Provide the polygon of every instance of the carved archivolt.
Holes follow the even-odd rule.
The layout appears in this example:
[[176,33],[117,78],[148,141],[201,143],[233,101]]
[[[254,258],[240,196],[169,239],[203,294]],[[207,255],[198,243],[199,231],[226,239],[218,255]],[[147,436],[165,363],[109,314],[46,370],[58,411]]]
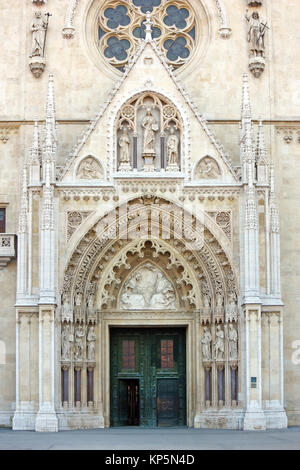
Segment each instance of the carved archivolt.
[[[183,309],[200,308],[206,321],[221,321],[228,310],[232,318],[236,318],[238,289],[236,276],[227,256],[218,242],[205,226],[202,231],[197,227],[195,218],[191,217],[190,224],[185,220],[184,235],[182,231],[182,221],[179,216],[173,214],[170,218],[170,234],[168,239],[163,239],[162,222],[169,212],[160,207],[165,200],[141,200],[130,202],[125,212],[120,206],[116,211],[116,218],[112,220],[109,214],[98,222],[82,239],[72,255],[65,272],[62,290],[63,295],[71,305],[76,303],[86,308],[91,289],[98,308],[107,309],[118,309],[120,304],[120,296],[125,278],[129,281],[129,273],[138,268],[144,263],[150,263],[168,279],[172,279],[172,283],[176,290],[178,308]],[[149,226],[145,229],[145,218],[141,218],[141,210],[147,211],[147,217],[156,212],[155,221],[150,224],[153,231],[157,230],[155,240],[148,232]],[[138,233],[144,235],[139,239],[135,238]]]

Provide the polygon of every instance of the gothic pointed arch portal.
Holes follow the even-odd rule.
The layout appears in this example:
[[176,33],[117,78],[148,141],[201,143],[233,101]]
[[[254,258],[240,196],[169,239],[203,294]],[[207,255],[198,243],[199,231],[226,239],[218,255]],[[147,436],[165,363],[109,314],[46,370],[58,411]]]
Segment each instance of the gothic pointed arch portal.
[[[74,407],[89,403],[91,413],[98,416],[99,425],[110,426],[110,333],[112,328],[121,327],[186,328],[186,405],[187,425],[192,426],[204,426],[212,405],[224,407],[222,412],[229,413],[228,419],[232,419],[232,414],[229,410],[237,406],[238,381],[240,354],[238,346],[239,325],[238,302],[238,288],[236,272],[230,256],[213,234],[213,220],[200,221],[177,205],[170,205],[170,201],[148,195],[131,201],[98,220],[79,241],[68,262],[62,285],[61,325],[62,337],[61,365],[62,371],[62,406],[74,411]],[[239,420],[239,412],[234,412],[234,419]]]

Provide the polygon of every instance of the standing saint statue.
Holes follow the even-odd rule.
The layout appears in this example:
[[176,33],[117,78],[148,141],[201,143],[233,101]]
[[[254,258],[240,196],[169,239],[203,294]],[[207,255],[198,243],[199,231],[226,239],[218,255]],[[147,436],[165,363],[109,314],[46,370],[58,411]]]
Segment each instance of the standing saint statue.
[[69,360],[70,358],[70,326],[68,325],[64,325],[62,329],[61,335],[61,339],[62,359],[64,360]]
[[211,360],[211,345],[212,337],[210,332],[208,328],[205,326],[203,330],[203,334],[201,339],[202,347],[202,357],[204,361],[205,361]]
[[174,131],[174,127],[171,127],[170,132],[170,134],[167,140],[167,151],[168,165],[173,166],[177,166],[178,162],[178,148],[179,140],[177,136]]
[[130,163],[130,141],[127,130],[127,127],[125,127],[121,136],[119,140],[120,152],[120,163],[126,163],[126,164]]
[[265,47],[264,42],[264,38],[267,26],[266,24],[261,23],[258,11],[255,11],[252,13],[251,17],[247,17],[248,9],[245,18],[248,23],[249,23],[248,28],[248,34],[247,38],[250,45],[250,54],[253,56],[259,56],[264,57],[264,53]]
[[85,332],[86,334],[84,327],[81,325],[79,325],[75,330],[75,344],[74,359],[77,360],[82,360],[83,358],[84,340]]
[[237,360],[238,356],[237,345],[238,338],[237,331],[231,323],[229,326],[228,341],[229,339],[229,359],[232,360]]
[[44,49],[46,32],[48,25],[46,21],[42,17],[41,12],[35,12],[35,16],[33,20],[31,25],[32,37],[32,49],[31,53],[30,58],[35,57],[44,57]]
[[223,359],[224,357],[224,331],[222,330],[220,325],[217,326],[216,336],[216,340],[214,344],[215,350],[215,358],[216,360]]
[[158,130],[158,126],[151,112],[151,108],[147,108],[145,117],[144,118],[142,124],[143,129],[144,127],[144,134],[143,153],[148,154],[155,154],[155,134]]
[[87,359],[90,360],[95,360],[95,346],[96,336],[93,325],[89,329],[87,337]]

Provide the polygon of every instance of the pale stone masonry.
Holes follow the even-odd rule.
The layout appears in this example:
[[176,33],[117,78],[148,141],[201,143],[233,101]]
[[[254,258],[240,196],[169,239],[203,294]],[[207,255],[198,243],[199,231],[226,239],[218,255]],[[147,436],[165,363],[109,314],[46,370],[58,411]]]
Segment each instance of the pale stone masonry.
[[[0,326],[0,425],[19,430],[52,431],[107,427],[112,424],[113,406],[122,407],[121,384],[139,381],[139,420],[150,407],[156,424],[167,408],[174,424],[179,407],[188,427],[258,430],[300,425],[300,244],[299,180],[300,176],[299,7],[297,1],[268,0],[253,2],[245,0],[173,0],[152,2],[148,14],[142,1],[71,0],[19,1],[0,4],[2,52],[0,58]],[[143,384],[153,372],[138,369],[140,327],[163,330],[171,337],[176,328],[185,329],[186,358],[184,372],[176,371],[176,352],[166,373],[161,366],[158,377],[184,383],[184,394],[180,387],[163,399],[155,382],[151,389],[151,408]],[[117,328],[136,330],[135,371],[121,369],[122,354],[132,338],[115,352],[111,346],[111,330]],[[125,405],[125,421],[134,410]],[[119,373],[117,389],[111,375]]]

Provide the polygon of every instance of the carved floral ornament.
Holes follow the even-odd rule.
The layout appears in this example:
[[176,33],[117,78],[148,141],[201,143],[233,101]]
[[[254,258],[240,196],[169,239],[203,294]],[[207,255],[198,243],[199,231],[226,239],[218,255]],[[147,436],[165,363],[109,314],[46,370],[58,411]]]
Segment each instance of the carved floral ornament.
[[[237,317],[237,278],[223,249],[205,226],[202,234],[195,232],[195,219],[186,225],[186,234],[179,236],[182,226],[182,220],[178,217],[171,217],[170,237],[166,240],[162,240],[161,221],[166,218],[166,212],[157,208],[155,217],[157,222],[150,225],[157,228],[157,237],[150,239],[145,232],[138,240],[135,235],[141,231],[146,222],[141,222],[140,213],[142,209],[141,205],[122,214],[120,207],[117,219],[112,224],[107,216],[102,219],[88,232],[75,249],[66,269],[62,288],[63,298],[63,308],[65,303],[77,306],[74,311],[78,318],[82,320],[85,314],[81,307],[86,308],[91,290],[94,292],[91,303],[103,309],[118,309],[118,301],[122,310],[128,303],[134,306],[136,302],[144,302],[144,308],[148,309],[153,295],[158,294],[152,302],[156,305],[167,303],[173,308],[173,291],[168,279],[172,279],[179,301],[181,309],[202,308],[204,321],[218,321],[223,319],[225,314],[229,321]],[[145,262],[144,271],[149,262],[152,267],[152,294],[146,304],[137,293],[141,286],[136,278],[131,284],[130,271],[138,273],[140,264]],[[153,286],[159,277],[163,294]],[[202,239],[197,249],[193,242],[197,237]],[[155,213],[154,208],[149,205],[148,209]],[[127,280],[121,289],[123,279]],[[134,238],[130,238],[130,233],[134,234]]]

